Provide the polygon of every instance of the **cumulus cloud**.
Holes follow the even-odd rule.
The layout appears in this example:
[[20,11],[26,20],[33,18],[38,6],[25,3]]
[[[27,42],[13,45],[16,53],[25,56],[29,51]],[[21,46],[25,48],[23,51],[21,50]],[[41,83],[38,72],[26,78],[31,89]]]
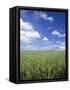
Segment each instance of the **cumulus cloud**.
[[48,39],[49,38],[45,37],[44,36],[43,41],[48,41]]
[[58,37],[65,37],[65,34],[62,34]]
[[26,22],[24,22],[21,18],[20,21],[20,39],[24,42],[29,43],[33,40],[31,39],[40,38],[40,33],[34,29],[34,28],[30,23]]
[[63,41],[59,41],[58,43],[54,43],[54,42],[48,40],[46,43],[45,42],[41,48],[41,50],[60,50],[58,51],[62,50],[60,51],[65,50],[65,41],[61,42]]
[[52,34],[55,35],[59,36],[61,34],[57,31],[53,31]]
[[61,42],[59,45],[59,46],[61,50],[65,50],[65,42]]
[[65,37],[65,33],[63,34],[62,34],[59,32],[55,30],[52,32],[52,35],[60,37]]
[[59,42],[58,44],[54,44],[53,46],[55,49],[56,50],[65,50],[65,42]]
[[20,17],[20,30],[32,30],[33,28],[31,24],[26,22],[24,22]]
[[61,41],[57,41],[56,44],[62,43],[61,42]]
[[53,22],[53,20],[54,20],[52,16],[48,16],[47,14],[40,11],[41,12],[35,11],[34,12],[34,13],[36,17],[36,18],[40,18],[39,17],[43,19],[48,21]]
[[[50,40],[46,37],[43,37],[41,40],[41,36],[40,33],[36,30],[34,28],[31,23],[27,22],[24,22],[21,18],[20,21],[20,44],[22,49],[27,50],[65,50],[65,42],[59,41],[58,41],[55,43],[51,41],[48,41]],[[64,37],[65,35],[66,34],[61,34],[61,33],[55,30],[55,31],[52,32],[52,36],[53,35],[60,37]],[[34,42],[35,39],[36,42]]]
[[27,37],[30,38],[40,38],[40,36],[39,32],[35,31],[22,31],[24,30],[20,31],[21,36]]
[[39,46],[33,45],[26,45],[25,47],[21,47],[25,50],[39,50]]
[[40,17],[45,20],[47,20],[51,22],[53,21],[53,17],[50,16],[50,18],[47,14],[40,12]]
[[26,37],[22,36],[20,36],[20,40],[26,43],[30,43],[31,40]]

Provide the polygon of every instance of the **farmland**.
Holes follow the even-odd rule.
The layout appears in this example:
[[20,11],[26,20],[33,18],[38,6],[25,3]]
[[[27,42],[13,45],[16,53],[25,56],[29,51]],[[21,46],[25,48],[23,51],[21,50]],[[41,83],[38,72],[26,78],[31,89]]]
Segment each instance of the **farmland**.
[[50,50],[46,51],[48,50],[34,51],[22,51],[24,50],[20,51],[20,76],[21,80],[32,80],[47,79],[51,79],[60,78],[64,78],[65,76],[65,67],[66,69],[65,64],[65,52],[63,51],[55,51],[51,50],[50,52]]

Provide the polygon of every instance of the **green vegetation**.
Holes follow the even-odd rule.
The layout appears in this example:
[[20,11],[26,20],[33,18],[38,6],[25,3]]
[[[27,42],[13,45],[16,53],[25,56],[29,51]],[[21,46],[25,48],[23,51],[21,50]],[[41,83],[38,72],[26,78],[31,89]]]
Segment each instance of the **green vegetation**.
[[63,51],[21,51],[20,54],[20,76],[21,80],[32,80],[47,79],[51,79],[60,78],[64,78],[65,76],[65,52]]

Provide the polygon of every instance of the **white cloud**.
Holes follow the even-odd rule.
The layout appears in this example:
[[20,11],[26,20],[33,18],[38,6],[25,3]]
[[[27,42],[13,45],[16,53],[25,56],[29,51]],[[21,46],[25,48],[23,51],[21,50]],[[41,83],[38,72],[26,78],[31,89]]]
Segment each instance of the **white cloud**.
[[27,50],[39,50],[39,47],[35,45],[27,45],[24,47],[22,47],[22,49]]
[[53,31],[52,34],[55,35],[59,36],[61,34],[57,31]]
[[[37,38],[40,38],[41,39],[40,33],[34,29],[34,28],[30,23],[26,22],[24,22],[21,18],[20,20],[20,37],[21,43],[23,42],[23,45],[22,43],[21,45],[21,49],[22,48],[25,50],[65,50],[65,42],[58,41],[55,45],[54,42],[50,41],[49,41],[47,37],[43,37],[43,39],[38,42],[38,40],[36,44],[35,45],[35,41],[33,45],[33,41],[36,40],[37,40]],[[52,34],[57,36],[60,37],[64,37],[65,35],[66,34],[62,34],[55,30],[55,31],[52,32]],[[44,43],[42,42],[45,41]],[[25,45],[24,46],[24,44],[25,44]]]
[[54,20],[53,17],[48,17],[47,20],[49,20],[51,22]]
[[24,22],[21,18],[20,20],[20,38],[23,42],[30,43],[31,43],[32,39],[40,38],[40,33],[34,29],[34,28],[30,23],[26,22]]
[[47,20],[47,14],[40,12],[40,17],[46,20]]
[[24,30],[20,31],[21,36],[27,37],[30,38],[40,38],[40,36],[39,32],[35,31],[22,31]]
[[47,20],[51,22],[54,20],[53,17],[50,17],[46,14],[42,12],[40,12],[40,17],[45,20]]
[[48,39],[49,38],[45,37],[44,36],[43,41],[48,41]]
[[61,42],[57,44],[54,44],[53,46],[56,51],[57,50],[65,50],[65,42]]
[[61,42],[63,43],[60,43],[59,47],[61,50],[65,50],[65,42]]
[[58,44],[62,42],[60,41],[55,42]]
[[26,37],[22,35],[20,36],[20,40],[26,43],[30,43],[31,40]]
[[52,16],[48,16],[47,14],[40,11],[41,12],[37,11],[34,11],[35,17],[38,18],[40,17],[41,18],[48,21],[53,22],[53,20],[54,20]]
[[52,32],[52,35],[60,37],[65,37],[65,34],[61,34],[61,33],[55,30],[55,31]]
[[51,41],[47,41],[46,44],[45,42],[41,48],[41,50],[62,50],[60,51],[65,50],[65,42],[61,42],[61,41],[55,44],[55,43]]
[[20,17],[20,29],[23,30],[32,30],[33,28],[31,24],[27,22],[24,22]]
[[62,34],[58,37],[65,37],[65,34]]

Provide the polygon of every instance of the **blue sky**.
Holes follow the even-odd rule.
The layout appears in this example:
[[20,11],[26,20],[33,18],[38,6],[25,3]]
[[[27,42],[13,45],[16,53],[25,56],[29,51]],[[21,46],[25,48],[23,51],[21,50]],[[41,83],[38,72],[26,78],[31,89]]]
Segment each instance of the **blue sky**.
[[61,12],[44,11],[28,10],[20,10],[20,46],[21,50],[65,50],[65,13]]

